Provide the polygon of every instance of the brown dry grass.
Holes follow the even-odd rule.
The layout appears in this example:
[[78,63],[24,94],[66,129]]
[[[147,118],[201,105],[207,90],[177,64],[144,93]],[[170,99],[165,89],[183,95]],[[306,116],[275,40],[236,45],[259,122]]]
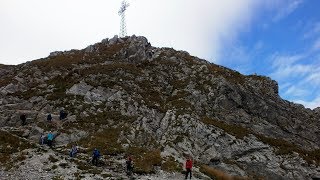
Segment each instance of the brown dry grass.
[[25,149],[31,148],[33,146],[25,140],[11,134],[5,131],[0,130],[0,164],[3,163],[8,163],[12,154],[13,153],[20,152]]
[[165,160],[162,164],[161,167],[162,170],[169,172],[181,172],[183,170],[181,164],[177,161],[171,156],[166,159]]
[[[157,149],[147,151],[145,149],[139,149],[143,151],[139,153],[139,154],[137,153],[134,157],[136,158],[134,162],[135,167],[134,168],[134,172],[140,174],[148,174],[153,173],[155,172],[154,167],[155,166],[160,166],[162,161],[161,154],[160,156],[161,151]],[[141,153],[144,151],[145,151],[147,152]]]
[[232,176],[227,174],[224,172],[220,170],[210,167],[206,165],[202,165],[200,168],[200,171],[208,176],[213,179],[218,180],[249,180],[249,178],[245,177]]

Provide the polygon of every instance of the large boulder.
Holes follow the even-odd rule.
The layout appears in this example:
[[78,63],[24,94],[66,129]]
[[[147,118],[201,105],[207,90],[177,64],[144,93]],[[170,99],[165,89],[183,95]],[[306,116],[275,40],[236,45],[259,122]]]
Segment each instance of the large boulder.
[[77,84],[74,84],[71,88],[66,91],[66,94],[77,95],[81,95],[83,96],[87,94],[93,87],[89,85],[84,82],[81,82]]

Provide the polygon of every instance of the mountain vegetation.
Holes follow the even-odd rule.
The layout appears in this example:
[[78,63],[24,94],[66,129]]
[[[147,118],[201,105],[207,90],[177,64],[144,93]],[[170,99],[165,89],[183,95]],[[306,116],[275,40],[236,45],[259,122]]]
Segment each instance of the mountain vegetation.
[[[320,132],[320,107],[313,110],[285,100],[278,95],[278,83],[268,77],[256,75],[243,75],[238,72],[195,57],[184,51],[177,51],[171,48],[157,48],[152,46],[145,37],[132,36],[121,38],[107,39],[81,50],[76,50],[52,52],[48,57],[14,66],[0,65],[0,178],[17,179],[25,178],[34,179],[129,179],[125,172],[125,161],[127,156],[132,156],[134,164],[133,176],[142,179],[181,179],[185,170],[183,166],[187,157],[192,157],[194,163],[193,174],[194,179],[308,179],[316,177],[320,174]],[[40,134],[48,134],[51,130],[55,137],[53,149],[39,143]],[[102,155],[99,166],[90,165],[91,154],[95,148],[99,149]],[[79,146],[79,152],[75,158],[69,157],[69,150],[74,145]],[[68,113],[68,118],[60,120],[58,113],[62,110]],[[26,125],[22,125],[20,117],[23,113],[27,116]],[[54,117],[52,121],[46,120],[49,113]]]

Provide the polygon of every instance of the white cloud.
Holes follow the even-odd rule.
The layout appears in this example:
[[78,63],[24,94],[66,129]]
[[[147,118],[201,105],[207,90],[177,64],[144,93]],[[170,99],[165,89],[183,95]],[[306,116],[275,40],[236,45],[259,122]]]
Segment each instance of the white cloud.
[[316,51],[320,50],[320,38],[318,38],[314,43],[312,47],[312,51]]
[[302,104],[307,108],[313,109],[319,107],[320,107],[320,96],[317,96],[316,98],[310,101],[306,101],[298,99],[296,100],[293,101],[300,104]]
[[284,55],[274,54],[276,55],[272,55],[270,59],[272,63],[272,68],[275,70],[269,75],[273,78],[279,80],[285,79],[289,77],[301,77],[306,75],[311,72],[314,67],[313,65],[307,64],[302,64],[298,61],[300,61],[307,57],[307,55],[305,54],[288,55]]
[[285,3],[281,6],[281,8],[274,17],[273,20],[275,22],[279,21],[285,18],[295,11],[302,3],[304,1],[300,0],[296,0],[292,1],[281,1]]
[[291,86],[285,91],[284,95],[290,96],[293,97],[301,97],[305,96],[311,92],[309,91],[308,90],[303,88],[304,87]]
[[[128,12],[128,24],[130,32],[138,34],[146,35],[153,44],[157,46],[166,46],[173,47],[180,50],[185,50],[194,55],[216,62],[220,60],[221,54],[225,45],[233,42],[236,38],[239,32],[246,29],[250,23],[251,18],[254,11],[258,5],[255,1],[249,0],[234,1],[232,0],[221,1],[203,0],[198,1],[188,0],[175,0],[177,1],[167,0],[157,1],[157,5],[156,8],[146,8],[142,5],[146,3],[148,7],[156,6],[154,1],[141,1],[137,0],[135,5],[132,5],[131,10],[135,12],[135,14]],[[135,22],[143,26],[134,26]]]
[[282,79],[290,77],[304,76],[310,72],[314,67],[312,65],[308,65],[297,64],[293,65],[289,65],[285,67],[279,68],[274,72],[270,75],[278,79]]
[[305,80],[311,84],[320,86],[320,72],[319,67],[317,70],[313,70],[306,78]]
[[[26,1],[14,0],[1,0],[0,13],[0,63],[15,64],[30,60],[47,56],[50,52],[58,50],[66,50],[74,48],[83,48],[88,45],[99,41],[107,37],[112,37],[119,32],[119,27],[120,19],[117,13],[120,5],[120,0],[94,0],[90,1],[80,0],[57,0],[53,1],[47,0],[30,0]],[[225,1],[201,0],[196,1],[190,0],[163,0],[159,1],[155,0],[129,0],[130,6],[127,11],[127,31],[129,35],[133,34],[146,36],[153,45],[158,46],[167,46],[188,51],[193,55],[216,61],[220,56],[222,47],[228,43],[232,43],[240,31],[246,31],[254,14],[262,3],[254,0],[223,0]]]
[[305,54],[301,54],[287,55],[281,55],[278,53],[276,53],[272,55],[270,59],[272,63],[273,68],[280,68],[290,66],[296,62],[302,59],[306,56]]
[[263,49],[264,45],[264,44],[261,40],[257,42],[256,42],[253,48],[255,51],[259,51],[259,50]]
[[311,38],[318,35],[320,32],[320,22],[317,22],[313,23],[308,23],[306,27],[307,29],[308,30],[304,33],[303,38],[306,39]]
[[[312,51],[308,50],[307,53],[301,54],[291,55],[282,55],[276,54],[272,56],[271,60],[273,71],[269,76],[275,79],[279,82],[280,91],[282,96],[291,101],[302,104],[306,107],[311,108],[318,107],[320,102],[319,99],[320,96],[316,96],[320,93],[319,89],[320,85],[320,69],[319,64],[315,55]],[[313,98],[316,97],[314,100],[310,101],[304,100],[307,99]]]

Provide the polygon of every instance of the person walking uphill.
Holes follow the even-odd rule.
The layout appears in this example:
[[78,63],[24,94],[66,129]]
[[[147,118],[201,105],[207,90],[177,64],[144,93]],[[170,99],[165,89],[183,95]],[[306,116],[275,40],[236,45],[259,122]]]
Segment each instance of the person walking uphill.
[[70,157],[75,157],[75,156],[78,152],[78,147],[75,145],[73,145],[70,151]]
[[52,143],[54,138],[54,136],[51,131],[50,131],[48,135],[47,136],[47,143],[50,148],[52,147]]
[[47,115],[47,121],[50,122],[52,121],[52,117],[50,113]]
[[22,114],[21,116],[20,114],[20,119],[22,122],[22,126],[26,125],[26,114]]
[[98,164],[98,160],[100,156],[100,153],[98,149],[97,151],[96,147],[93,152],[92,165],[93,163],[96,167]]
[[127,175],[131,175],[133,171],[133,165],[131,156],[128,156],[126,163],[127,171]]
[[186,165],[185,166],[186,170],[186,174],[185,179],[187,179],[190,172],[190,180],[192,176],[191,168],[192,170],[192,161],[190,157],[186,160]]

